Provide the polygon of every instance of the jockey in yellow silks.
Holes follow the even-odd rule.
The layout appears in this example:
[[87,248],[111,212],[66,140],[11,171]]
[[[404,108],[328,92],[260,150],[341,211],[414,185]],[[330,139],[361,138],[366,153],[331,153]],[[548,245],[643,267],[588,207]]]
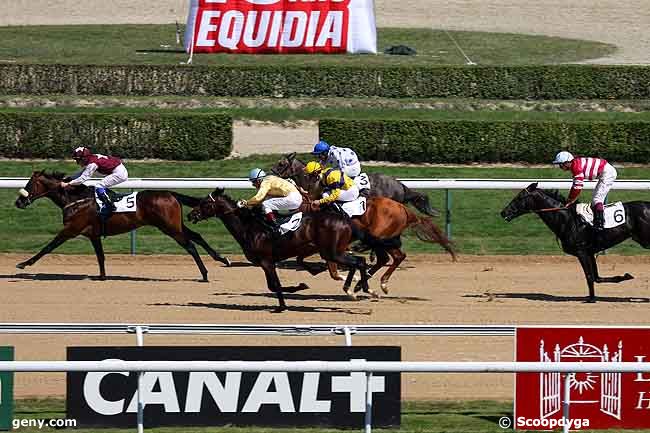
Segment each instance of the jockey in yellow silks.
[[322,199],[312,201],[312,206],[317,207],[337,201],[340,202],[348,202],[356,200],[359,196],[359,189],[352,179],[339,169],[330,168],[326,168],[316,161],[310,161],[305,168],[305,173],[309,175],[315,175],[319,177],[319,181],[325,190]]

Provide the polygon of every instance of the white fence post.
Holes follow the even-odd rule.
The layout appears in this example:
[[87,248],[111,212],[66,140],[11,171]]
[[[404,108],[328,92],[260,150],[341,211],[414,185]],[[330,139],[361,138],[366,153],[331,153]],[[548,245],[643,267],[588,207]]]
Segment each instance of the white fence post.
[[569,433],[570,408],[570,381],[575,375],[575,373],[566,373],[564,380],[564,390],[563,413],[563,421],[564,419],[563,433]]
[[[144,403],[142,393],[142,383],[144,372],[139,372],[137,378],[137,429],[138,433],[144,433]],[[144,346],[144,339],[143,330],[141,326],[136,326],[136,340],[138,348]]]
[[372,429],[372,391],[371,387],[372,381],[372,376],[373,378],[372,372],[366,372],[366,393],[365,398],[366,396],[365,413],[365,433],[371,433]]

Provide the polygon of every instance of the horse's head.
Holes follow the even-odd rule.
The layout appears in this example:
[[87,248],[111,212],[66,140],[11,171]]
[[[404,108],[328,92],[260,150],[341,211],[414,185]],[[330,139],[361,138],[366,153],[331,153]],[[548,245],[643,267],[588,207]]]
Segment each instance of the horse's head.
[[56,172],[49,174],[44,171],[34,171],[31,177],[25,187],[19,190],[19,195],[15,202],[15,206],[21,209],[24,209],[37,199],[47,195],[51,192],[59,189],[64,176],[62,173]]
[[279,177],[284,178],[290,178],[298,174],[302,170],[302,166],[305,166],[300,161],[296,159],[296,153],[294,152],[284,156],[271,168],[271,172]]
[[527,213],[547,208],[560,207],[564,206],[564,199],[556,192],[548,192],[537,188],[538,183],[533,183],[524,189],[502,210],[501,215],[506,221],[510,221],[517,217]]
[[224,194],[224,188],[218,187],[198,204],[188,215],[188,219],[194,223],[214,216],[219,217],[233,212],[237,209],[235,203],[228,196]]

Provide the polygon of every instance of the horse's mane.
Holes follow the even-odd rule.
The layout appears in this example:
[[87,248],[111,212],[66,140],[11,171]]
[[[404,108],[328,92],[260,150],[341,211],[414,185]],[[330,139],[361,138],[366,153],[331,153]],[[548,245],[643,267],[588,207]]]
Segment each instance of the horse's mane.
[[540,190],[542,189],[538,190],[544,193],[548,196],[558,201],[563,204],[567,203],[566,202],[566,198],[563,195],[558,192],[560,191],[556,189],[552,190]]

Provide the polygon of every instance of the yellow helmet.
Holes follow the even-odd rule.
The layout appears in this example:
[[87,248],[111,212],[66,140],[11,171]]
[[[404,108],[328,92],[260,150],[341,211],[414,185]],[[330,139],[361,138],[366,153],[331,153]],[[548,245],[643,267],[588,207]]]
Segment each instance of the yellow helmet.
[[315,161],[310,161],[306,166],[304,170],[306,174],[320,173],[321,172],[323,168],[321,164],[319,162]]

